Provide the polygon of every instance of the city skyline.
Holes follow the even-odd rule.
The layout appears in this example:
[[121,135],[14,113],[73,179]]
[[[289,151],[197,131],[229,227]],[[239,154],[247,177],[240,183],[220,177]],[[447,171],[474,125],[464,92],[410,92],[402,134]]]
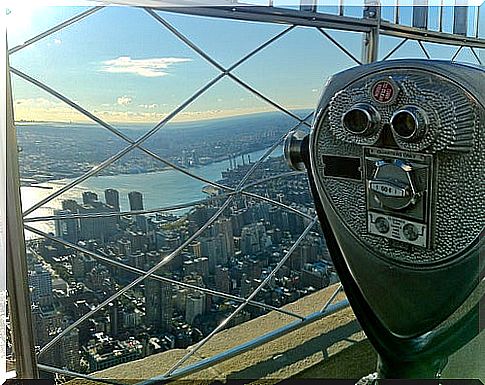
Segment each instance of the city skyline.
[[[35,341],[42,346],[58,334],[60,330],[88,312],[110,294],[135,278],[129,267],[146,270],[170,255],[171,260],[156,274],[179,283],[163,283],[155,276],[135,287],[76,327],[41,358],[41,362],[87,373],[175,348],[185,348],[202,339],[235,308],[234,295],[245,298],[261,283],[307,225],[306,218],[251,198],[240,197],[202,234],[176,255],[171,254],[220,207],[222,200],[214,194],[182,216],[163,213],[147,215],[112,216],[120,210],[119,203],[120,193],[116,188],[110,187],[104,191],[104,199],[92,191],[83,192],[81,201],[74,199],[63,200],[62,208],[54,214],[110,214],[105,217],[74,219],[55,219],[55,237],[76,246],[61,245],[48,239],[28,241],[29,285],[31,291]],[[294,252],[293,257],[255,299],[279,307],[329,285],[337,280],[324,240],[316,227]],[[281,202],[295,202],[302,211],[313,211],[304,175],[291,179],[282,179],[270,189],[260,185],[254,192],[258,194],[265,193]],[[259,179],[282,172],[287,166],[280,157],[267,159],[254,177]],[[243,164],[222,172],[220,182],[233,187],[252,164]],[[232,327],[267,312],[259,307],[249,306],[230,322]],[[143,194],[137,190],[127,194],[130,199],[130,211],[143,209]],[[117,268],[120,263],[129,269]]]

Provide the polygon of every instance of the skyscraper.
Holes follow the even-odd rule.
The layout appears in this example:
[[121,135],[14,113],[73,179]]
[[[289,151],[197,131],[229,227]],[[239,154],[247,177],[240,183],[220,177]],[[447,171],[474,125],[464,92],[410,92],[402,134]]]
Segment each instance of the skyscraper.
[[[86,240],[99,239],[105,241],[114,235],[117,230],[117,219],[114,217],[109,217],[97,218],[96,217],[90,218],[84,218],[80,220],[80,239]],[[112,212],[116,209],[97,201],[95,201],[90,204],[84,204],[79,207],[78,212],[82,214],[91,214]]]
[[[56,237],[62,238],[64,240],[74,243],[78,242],[79,236],[79,225],[77,219],[55,219],[55,233]],[[73,213],[71,210],[54,210],[54,215],[69,215]]]
[[223,260],[219,260],[218,263],[225,263],[228,258],[233,258],[235,250],[234,243],[234,237],[232,223],[230,219],[222,218],[215,222],[213,228],[214,231],[213,236],[220,236],[222,235],[221,239],[223,246]]
[[96,193],[89,191],[87,191],[82,193],[83,204],[91,204],[98,201],[98,197]]
[[187,323],[191,324],[199,314],[200,315],[204,314],[205,310],[205,294],[198,292],[193,292],[188,295],[186,300],[186,304],[185,317]]
[[148,279],[145,283],[145,306],[146,316],[145,320],[147,325],[153,326],[156,330],[167,331],[170,329],[171,322],[173,314],[172,291],[171,285],[152,279]]
[[119,197],[119,193],[117,190],[113,189],[106,189],[104,192],[105,196],[105,200],[106,204],[112,207],[117,211],[120,211]]
[[35,264],[35,271],[30,271],[28,279],[31,290],[31,294],[32,302],[37,303],[48,305],[52,304],[53,295],[52,288],[52,278],[50,273],[40,264]]
[[130,210],[133,211],[138,210],[142,210],[144,209],[143,202],[143,196],[141,192],[133,191],[128,194],[130,206]]

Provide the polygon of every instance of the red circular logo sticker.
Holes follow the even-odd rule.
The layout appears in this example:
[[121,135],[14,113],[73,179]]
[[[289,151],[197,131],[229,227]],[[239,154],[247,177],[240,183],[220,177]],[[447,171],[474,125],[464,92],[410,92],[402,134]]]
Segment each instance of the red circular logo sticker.
[[393,100],[396,92],[394,86],[390,81],[386,80],[381,80],[376,82],[372,88],[371,93],[372,91],[372,96],[377,102],[382,103],[387,103]]

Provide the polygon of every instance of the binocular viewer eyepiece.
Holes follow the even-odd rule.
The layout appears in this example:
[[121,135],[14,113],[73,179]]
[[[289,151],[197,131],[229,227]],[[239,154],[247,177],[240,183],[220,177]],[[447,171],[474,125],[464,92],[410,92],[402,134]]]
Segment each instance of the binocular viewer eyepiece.
[[369,339],[380,355],[380,377],[426,378],[436,376],[448,356],[478,333],[478,304],[485,291],[483,277],[484,259],[480,257],[484,242],[482,235],[485,226],[484,151],[485,129],[485,72],[483,68],[441,61],[413,60],[395,60],[361,66],[337,74],[328,82],[318,106],[310,135],[292,132],[285,142],[285,156],[290,167],[299,170],[307,169],[315,204],[332,258],[353,309]]

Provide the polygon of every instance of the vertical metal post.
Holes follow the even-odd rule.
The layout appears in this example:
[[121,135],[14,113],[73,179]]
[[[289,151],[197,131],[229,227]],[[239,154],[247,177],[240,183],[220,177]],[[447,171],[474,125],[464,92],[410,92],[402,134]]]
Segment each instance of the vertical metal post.
[[363,15],[364,18],[369,19],[374,19],[378,22],[374,25],[370,31],[365,33],[363,38],[362,59],[362,63],[366,64],[371,63],[377,61],[378,57],[379,35],[380,31],[381,13],[381,8],[379,0],[365,0],[365,5]]
[[413,11],[413,18],[412,23],[413,27],[418,28],[427,29],[428,25],[428,1],[426,0],[414,0]]
[[317,5],[316,0],[301,0],[300,3],[300,10],[303,11],[312,12],[316,12],[317,8]]
[[438,25],[438,31],[441,32],[443,31],[443,24],[444,6],[444,0],[440,0],[439,20]]
[[454,10],[454,16],[453,33],[459,35],[466,36],[468,29],[468,11],[467,0],[456,0]]
[[479,35],[480,15],[480,6],[477,6],[476,9],[476,15],[475,32],[475,37],[477,38],[481,37]]
[[18,159],[18,149],[16,137],[16,129],[14,124],[13,101],[9,66],[8,49],[6,50],[6,89],[7,93],[6,114],[6,128],[7,162],[6,167],[7,225],[7,232],[6,256],[7,262],[7,287],[9,298],[9,310],[11,322],[16,360],[17,378],[38,378],[38,374],[32,325],[31,306],[27,277],[28,273],[20,194],[20,185]]

